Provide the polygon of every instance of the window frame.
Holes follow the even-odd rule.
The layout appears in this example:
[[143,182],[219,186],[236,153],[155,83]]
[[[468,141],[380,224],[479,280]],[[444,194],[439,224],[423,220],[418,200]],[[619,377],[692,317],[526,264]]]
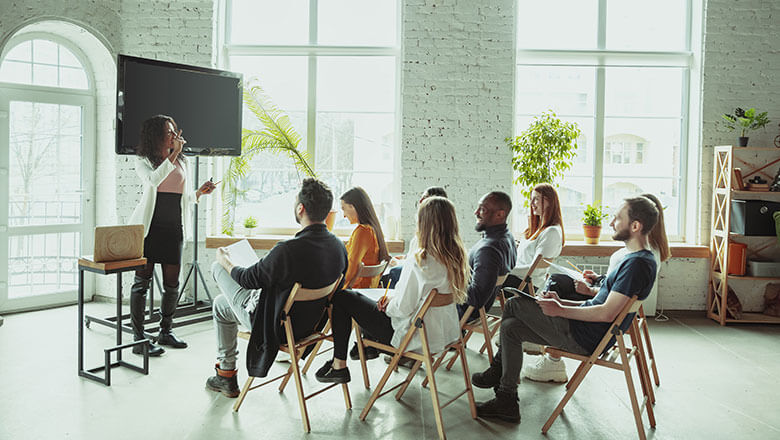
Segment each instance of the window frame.
[[[395,120],[394,124],[395,134],[393,143],[394,167],[392,173],[393,201],[396,219],[400,210],[400,143],[401,117],[400,113],[401,91],[401,2],[397,4],[395,21],[396,27],[396,40],[394,46],[342,46],[317,44],[318,12],[318,2],[327,0],[309,0],[309,43],[302,45],[235,44],[230,41],[230,35],[233,0],[219,0],[217,15],[216,62],[220,69],[230,70],[230,56],[307,56],[307,85],[306,126],[305,130],[306,150],[311,160],[310,164],[316,171],[317,111],[317,62],[319,57],[337,56],[350,57],[393,57],[395,61],[395,99],[394,108]],[[210,233],[221,236],[219,215],[222,211],[221,195],[211,200]],[[258,234],[281,235],[291,235],[298,231],[294,228],[261,226],[256,229]],[[221,175],[227,167],[227,159],[214,160],[215,175]],[[332,231],[338,235],[350,235],[352,228],[337,228]],[[334,209],[338,209],[338,194],[334,194]],[[391,234],[386,234],[386,239],[396,238]]]
[[[695,41],[693,29],[701,27],[701,18],[693,14],[694,6],[701,8],[700,0],[686,0],[685,41],[684,51],[612,50],[606,48],[607,10],[607,0],[598,0],[597,45],[596,49],[535,49],[523,48],[517,40],[515,74],[523,67],[589,67],[595,69],[594,108],[592,116],[594,124],[594,139],[589,144],[593,146],[592,192],[594,200],[603,200],[606,143],[605,128],[606,75],[609,68],[621,67],[636,68],[680,68],[683,74],[681,88],[679,174],[679,229],[677,234],[669,235],[669,241],[689,241],[696,233],[695,229],[699,196],[693,192],[698,171],[698,135],[690,128],[696,123],[699,98],[692,93],[692,83],[697,83],[696,77],[699,73],[700,55],[692,50]],[[517,131],[517,119],[535,115],[518,112],[517,107],[519,89],[515,88],[515,127]],[[582,230],[567,231],[567,239],[583,240]],[[609,240],[612,234],[607,226],[602,231],[602,239]],[[520,15],[522,0],[518,0],[517,10]],[[563,118],[584,116],[559,114]],[[690,163],[695,164],[696,168],[691,170]],[[519,197],[519,191],[514,192]]]

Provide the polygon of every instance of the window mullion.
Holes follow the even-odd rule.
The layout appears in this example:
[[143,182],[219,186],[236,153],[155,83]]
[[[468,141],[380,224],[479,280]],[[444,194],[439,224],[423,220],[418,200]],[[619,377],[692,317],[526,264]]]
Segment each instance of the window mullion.
[[[307,151],[310,158],[311,165],[316,171],[316,111],[317,105],[316,94],[317,72],[317,56],[309,54],[308,57],[308,70],[307,101]],[[317,0],[309,0],[309,45],[316,45],[318,40],[317,30],[318,15]]]
[[[605,95],[605,69],[603,65],[596,68],[596,88],[595,92],[596,104],[594,143],[594,157],[593,200],[603,200],[603,175],[604,153]],[[599,0],[598,13],[598,25],[597,46],[599,50],[604,50],[606,46],[606,31],[607,9],[606,0]]]

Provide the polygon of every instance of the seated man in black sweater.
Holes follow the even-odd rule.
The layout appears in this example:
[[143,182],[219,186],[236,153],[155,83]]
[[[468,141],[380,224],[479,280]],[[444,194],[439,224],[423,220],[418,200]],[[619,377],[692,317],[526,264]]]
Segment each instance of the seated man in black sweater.
[[[213,317],[217,334],[218,353],[217,374],[207,380],[206,387],[230,397],[238,396],[236,361],[237,357],[237,327],[239,323],[252,330],[247,350],[247,368],[250,376],[265,377],[277,354],[279,345],[286,342],[280,322],[280,313],[294,284],[298,282],[305,288],[315,289],[329,285],[347,272],[347,253],[343,242],[327,230],[324,221],[332,206],[333,196],[327,185],[315,179],[304,180],[296,201],[295,212],[296,221],[304,228],[292,239],[280,242],[263,258],[250,267],[235,267],[226,248],[217,249],[217,260],[212,267],[212,274],[222,293],[213,300]],[[327,299],[314,301],[296,302],[290,313],[294,328],[293,332],[296,339],[310,334],[322,317]]]

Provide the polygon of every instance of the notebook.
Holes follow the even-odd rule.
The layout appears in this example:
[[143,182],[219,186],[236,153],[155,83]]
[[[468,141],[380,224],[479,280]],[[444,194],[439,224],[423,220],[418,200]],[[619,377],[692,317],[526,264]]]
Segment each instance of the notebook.
[[95,227],[94,238],[94,262],[103,262],[129,260],[141,258],[143,254],[144,226],[139,224],[137,225],[103,226]]
[[259,259],[255,251],[246,239],[243,239],[225,247],[229,251],[230,260],[236,265],[242,267],[248,267],[254,265]]

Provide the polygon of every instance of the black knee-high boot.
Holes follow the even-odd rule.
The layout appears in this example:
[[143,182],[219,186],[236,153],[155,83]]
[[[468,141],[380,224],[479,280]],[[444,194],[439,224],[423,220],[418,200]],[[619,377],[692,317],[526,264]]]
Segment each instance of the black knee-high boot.
[[158,344],[165,345],[175,348],[187,348],[187,343],[175,336],[171,330],[172,326],[172,320],[176,310],[178,299],[178,286],[170,286],[164,285],[160,309],[161,315],[160,330],[158,338]]
[[145,307],[148,289],[151,283],[151,279],[146,279],[135,275],[134,279],[134,283],[131,288],[130,302],[131,320],[135,340],[144,339],[144,317]]

